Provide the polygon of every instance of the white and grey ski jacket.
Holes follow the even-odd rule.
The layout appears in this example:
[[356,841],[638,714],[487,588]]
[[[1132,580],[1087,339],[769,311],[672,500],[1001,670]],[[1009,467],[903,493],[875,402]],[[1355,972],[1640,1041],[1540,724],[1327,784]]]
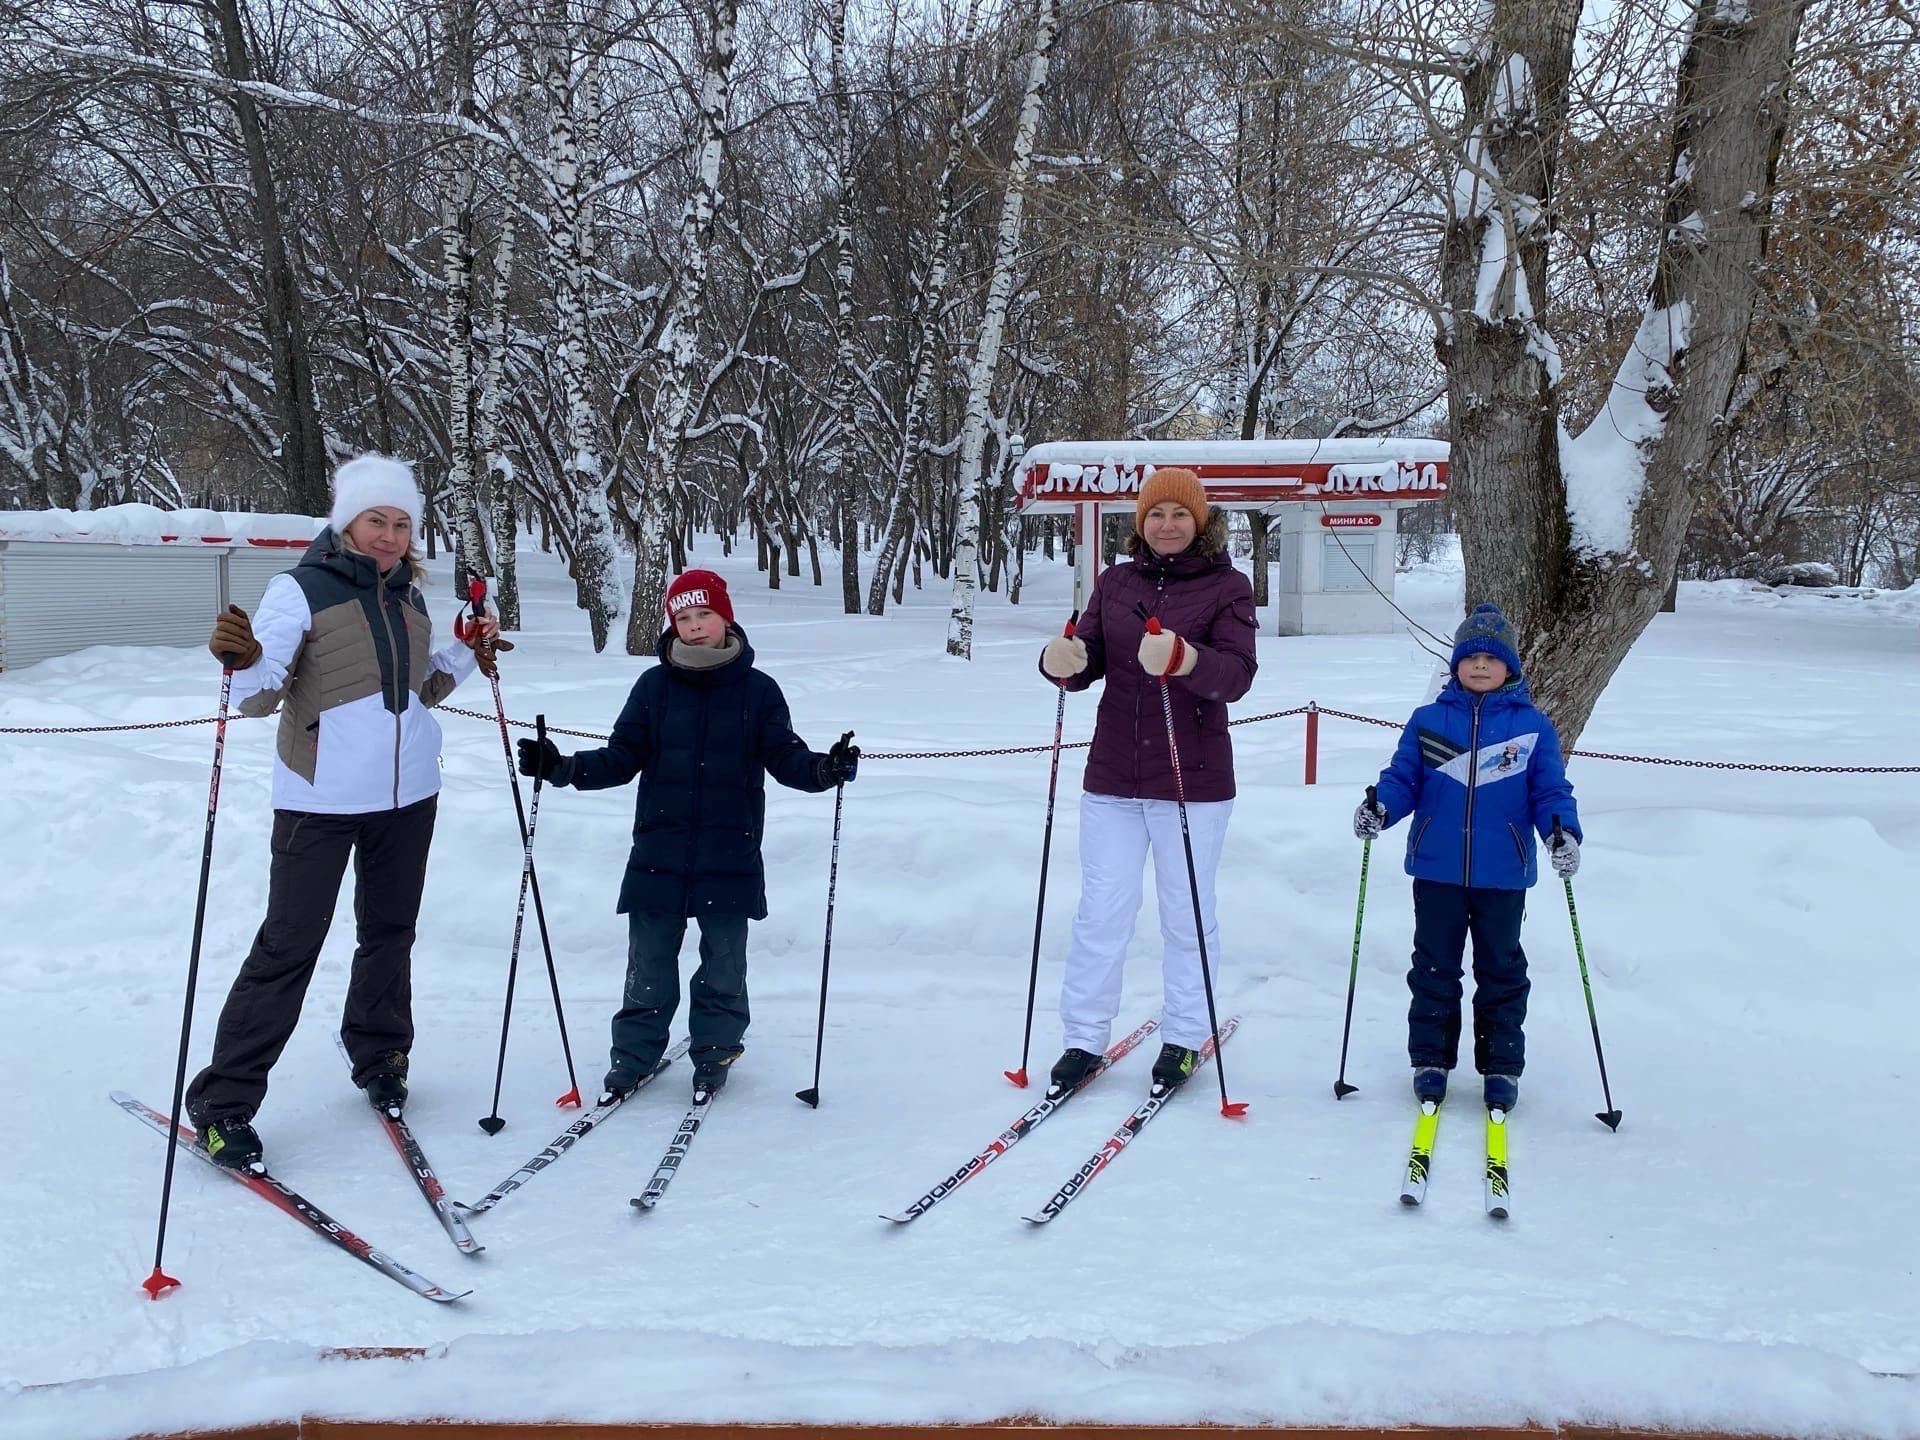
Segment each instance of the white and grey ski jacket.
[[478,667],[474,654],[459,640],[433,652],[430,619],[405,563],[381,578],[372,559],[343,550],[330,527],[320,533],[295,569],[272,578],[251,623],[263,654],[251,667],[233,672],[233,694],[243,715],[263,716],[281,708],[271,798],[276,809],[333,814],[357,814],[409,806],[438,793],[442,733],[430,710]]

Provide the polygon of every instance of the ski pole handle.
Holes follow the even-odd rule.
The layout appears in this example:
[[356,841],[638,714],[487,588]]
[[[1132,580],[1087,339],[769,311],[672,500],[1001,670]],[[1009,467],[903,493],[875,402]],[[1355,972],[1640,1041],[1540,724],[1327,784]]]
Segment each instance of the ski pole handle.
[[1076,609],[1071,612],[1070,616],[1063,629],[1063,638],[1073,638],[1076,632],[1077,623],[1081,612]]
[[455,616],[455,638],[466,639],[469,634],[476,635],[475,650],[477,655],[483,647],[490,655],[494,652],[493,639],[482,633],[487,614],[488,584],[486,578],[476,575],[470,579],[468,587],[468,607],[471,613]]

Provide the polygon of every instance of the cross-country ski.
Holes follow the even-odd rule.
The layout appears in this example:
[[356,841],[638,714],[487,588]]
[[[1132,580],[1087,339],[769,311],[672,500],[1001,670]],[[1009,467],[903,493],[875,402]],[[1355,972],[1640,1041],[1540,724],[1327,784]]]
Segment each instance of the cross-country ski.
[[[187,1126],[179,1127],[179,1147],[299,1222],[313,1233],[379,1273],[419,1295],[438,1303],[449,1303],[466,1297],[471,1291],[449,1291],[413,1271],[351,1231],[265,1170],[239,1169],[221,1165],[210,1156]],[[167,1117],[124,1092],[114,1090],[110,1097],[115,1104],[165,1137],[170,1129]]]

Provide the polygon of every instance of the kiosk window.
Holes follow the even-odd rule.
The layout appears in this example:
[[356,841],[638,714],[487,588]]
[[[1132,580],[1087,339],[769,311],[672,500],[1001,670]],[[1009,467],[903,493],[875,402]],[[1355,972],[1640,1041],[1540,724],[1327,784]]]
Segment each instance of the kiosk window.
[[1370,538],[1362,539],[1349,535],[1330,535],[1323,536],[1323,588],[1327,591],[1369,590],[1374,561],[1376,540]]

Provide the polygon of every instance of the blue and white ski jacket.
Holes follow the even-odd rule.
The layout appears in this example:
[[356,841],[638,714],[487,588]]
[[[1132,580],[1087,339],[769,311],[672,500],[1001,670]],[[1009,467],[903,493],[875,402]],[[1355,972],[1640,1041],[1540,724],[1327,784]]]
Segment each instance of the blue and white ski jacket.
[[1548,718],[1533,705],[1524,678],[1517,677],[1499,690],[1477,697],[1451,678],[1434,701],[1417,709],[1406,726],[1390,765],[1378,776],[1377,798],[1387,811],[1389,826],[1412,814],[1404,869],[1415,878],[1480,888],[1526,889],[1538,879],[1535,835],[1550,837],[1555,817],[1578,841],[1582,833],[1557,734]]

